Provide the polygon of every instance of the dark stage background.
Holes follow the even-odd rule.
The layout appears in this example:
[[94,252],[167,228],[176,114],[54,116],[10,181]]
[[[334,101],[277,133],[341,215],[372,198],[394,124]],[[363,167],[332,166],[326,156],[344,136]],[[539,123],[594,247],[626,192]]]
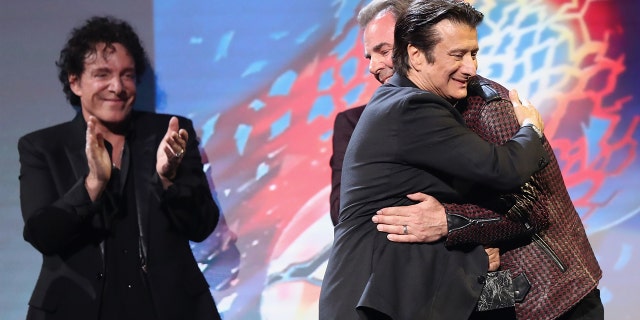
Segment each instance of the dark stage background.
[[[28,132],[73,118],[73,111],[64,100],[54,63],[69,31],[92,14],[112,14],[132,22],[151,55],[153,67],[136,108],[190,116],[197,128],[212,187],[225,219],[210,238],[192,247],[225,319],[316,319],[318,294],[333,233],[329,217],[330,141],[335,113],[366,102],[378,84],[368,76],[355,14],[366,0],[182,1],[63,1],[7,0],[0,7],[0,105],[2,109],[0,137],[0,288],[0,319],[23,319],[41,261],[39,254],[21,238],[22,221],[19,204],[17,138]],[[560,160],[564,176],[605,274],[600,285],[607,319],[632,319],[640,280],[640,216],[640,161],[638,151],[640,114],[637,76],[640,72],[639,43],[635,38],[640,6],[635,0],[474,0],[475,6],[485,13],[485,22],[480,29],[479,73],[518,90],[544,113],[547,134]]]

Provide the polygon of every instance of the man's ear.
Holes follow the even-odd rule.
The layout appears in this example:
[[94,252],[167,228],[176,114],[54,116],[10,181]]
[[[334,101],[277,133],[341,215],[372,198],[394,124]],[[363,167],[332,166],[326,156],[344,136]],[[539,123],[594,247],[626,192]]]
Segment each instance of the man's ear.
[[407,51],[409,63],[412,68],[417,71],[421,71],[422,67],[426,61],[424,53],[416,47],[411,44],[407,44]]
[[69,74],[68,79],[70,86],[70,88],[73,93],[78,96],[81,96],[82,92],[80,83],[80,79],[79,76],[75,75],[70,75]]

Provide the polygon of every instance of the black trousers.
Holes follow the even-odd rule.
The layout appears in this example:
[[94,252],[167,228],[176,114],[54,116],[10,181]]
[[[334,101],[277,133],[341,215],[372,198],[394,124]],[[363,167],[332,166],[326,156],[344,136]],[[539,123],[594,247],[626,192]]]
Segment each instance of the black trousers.
[[558,318],[558,320],[604,320],[604,308],[600,296],[600,291],[596,288],[588,294],[578,304]]
[[[589,293],[571,309],[556,319],[558,320],[604,320],[604,308],[600,296],[600,291],[596,288]],[[480,312],[474,312],[468,320],[515,320],[516,318],[515,308],[504,308],[495,310]]]

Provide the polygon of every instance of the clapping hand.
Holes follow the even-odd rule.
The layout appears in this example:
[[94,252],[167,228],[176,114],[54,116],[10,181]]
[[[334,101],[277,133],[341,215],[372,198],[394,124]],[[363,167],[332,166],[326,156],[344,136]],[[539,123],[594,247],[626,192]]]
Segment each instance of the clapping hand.
[[105,144],[104,136],[97,131],[97,119],[93,116],[89,116],[87,123],[86,140],[85,151],[89,168],[89,172],[85,181],[85,186],[92,201],[95,201],[106,187],[111,176],[112,162]]
[[167,131],[160,144],[157,151],[157,157],[156,170],[162,181],[165,188],[175,179],[179,166],[186,151],[186,147],[188,139],[188,132],[184,129],[179,129],[179,122],[176,117],[172,117],[169,122]]

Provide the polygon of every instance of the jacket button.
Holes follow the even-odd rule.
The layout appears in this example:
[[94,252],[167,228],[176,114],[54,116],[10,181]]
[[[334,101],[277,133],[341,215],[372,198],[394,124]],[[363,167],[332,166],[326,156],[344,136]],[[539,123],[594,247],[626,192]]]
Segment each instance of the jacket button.
[[540,158],[538,163],[538,167],[541,168],[543,168],[545,166],[546,162],[544,158]]
[[96,279],[98,280],[102,280],[104,276],[104,274],[100,272],[98,274],[97,272]]
[[479,276],[478,275],[477,280],[479,284],[483,284],[484,285],[486,281],[486,280],[485,276]]

